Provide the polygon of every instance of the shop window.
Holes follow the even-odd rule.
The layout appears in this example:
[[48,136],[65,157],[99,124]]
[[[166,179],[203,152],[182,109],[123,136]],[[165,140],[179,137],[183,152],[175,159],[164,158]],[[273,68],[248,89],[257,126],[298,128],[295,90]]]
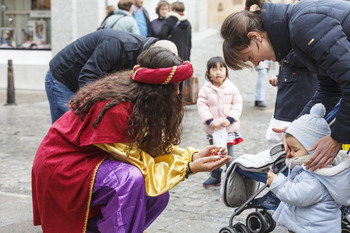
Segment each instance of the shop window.
[[50,0],[0,0],[0,34],[1,38],[0,45],[0,49],[38,49],[47,50],[51,49],[51,23]]

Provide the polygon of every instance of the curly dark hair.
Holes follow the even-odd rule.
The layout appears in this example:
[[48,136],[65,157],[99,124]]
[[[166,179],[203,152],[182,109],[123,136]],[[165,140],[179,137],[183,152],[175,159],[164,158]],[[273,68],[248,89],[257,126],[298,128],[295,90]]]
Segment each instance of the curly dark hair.
[[[110,100],[93,123],[93,127],[97,128],[104,115],[108,114],[108,110],[122,102],[131,102],[133,105],[133,111],[130,116],[128,122],[128,142],[136,143],[136,146],[154,157],[163,154],[172,152],[172,145],[180,145],[180,138],[182,129],[181,124],[184,113],[184,104],[183,97],[178,94],[178,84],[170,83],[166,85],[153,85],[137,82],[130,78],[130,71],[124,71],[109,75],[81,88],[73,98],[69,104],[76,115],[83,121],[91,107],[96,103],[105,100]],[[182,64],[184,62],[169,50],[161,47],[153,47],[140,54],[137,60],[138,64],[147,68],[164,68]]]

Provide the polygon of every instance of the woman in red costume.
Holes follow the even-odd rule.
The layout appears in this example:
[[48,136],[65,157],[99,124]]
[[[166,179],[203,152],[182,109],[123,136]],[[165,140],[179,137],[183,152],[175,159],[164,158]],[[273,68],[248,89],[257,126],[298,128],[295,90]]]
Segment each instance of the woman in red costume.
[[215,156],[214,151],[221,148],[209,146],[200,151],[192,148],[179,149],[181,131],[180,127],[184,112],[183,98],[179,93],[179,82],[189,79],[193,74],[193,67],[191,63],[183,61],[166,48],[156,47],[147,50],[140,55],[132,72],[122,72],[105,77],[80,89],[69,103],[71,110],[54,123],[40,145],[35,157],[32,172],[32,186],[34,225],[42,225],[43,232],[68,232],[72,233],[89,232],[143,232],[159,215],[167,205],[169,198],[168,191],[192,173],[211,171],[222,166],[230,160],[225,149],[222,156]]

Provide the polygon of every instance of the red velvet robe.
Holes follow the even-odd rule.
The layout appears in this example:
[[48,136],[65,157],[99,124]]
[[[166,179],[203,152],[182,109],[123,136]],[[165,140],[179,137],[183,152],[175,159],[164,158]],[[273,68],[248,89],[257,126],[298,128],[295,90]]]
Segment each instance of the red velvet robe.
[[126,128],[129,117],[132,111],[132,103],[122,103],[107,111],[100,124],[94,129],[92,124],[108,101],[104,101],[94,105],[90,110],[83,122],[71,110],[65,114],[52,125],[39,147],[35,157],[32,172],[32,183],[33,217],[34,225],[42,225],[43,232],[56,233],[60,233],[67,232],[72,233],[85,232],[90,210],[90,204],[95,175],[100,164],[108,156],[107,152],[100,149],[92,144],[96,144],[126,142]]

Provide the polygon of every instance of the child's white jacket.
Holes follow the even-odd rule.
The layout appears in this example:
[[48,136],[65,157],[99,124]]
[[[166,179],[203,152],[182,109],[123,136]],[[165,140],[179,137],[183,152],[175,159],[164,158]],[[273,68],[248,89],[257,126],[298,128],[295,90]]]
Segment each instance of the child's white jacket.
[[324,232],[341,233],[341,214],[340,207],[343,205],[350,205],[350,155],[341,150],[331,165],[323,169],[319,169],[314,172],[306,170],[304,166],[296,166],[292,171],[288,178],[281,174],[278,175],[271,184],[270,190],[282,201],[273,215],[274,220],[280,224],[297,233],[317,233]]
[[239,118],[240,118],[242,110],[242,98],[237,87],[227,78],[219,88],[215,86],[207,80],[200,90],[199,95],[197,102],[198,112],[203,125],[204,130],[207,134],[212,135],[214,131],[210,126],[206,124],[206,121],[212,119],[220,123],[228,117],[234,118],[234,123],[225,128],[227,132],[235,132],[239,130],[240,124]]

